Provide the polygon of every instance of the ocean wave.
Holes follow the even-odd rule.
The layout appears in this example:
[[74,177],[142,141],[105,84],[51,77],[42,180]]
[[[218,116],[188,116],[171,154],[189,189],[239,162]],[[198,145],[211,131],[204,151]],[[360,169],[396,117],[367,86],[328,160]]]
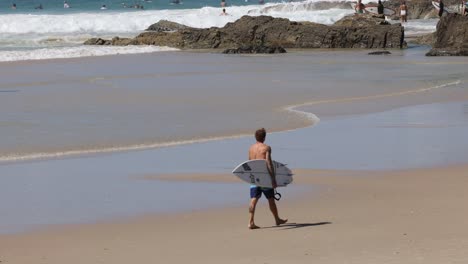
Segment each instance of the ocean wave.
[[[206,7],[198,9],[159,10],[128,12],[88,13],[54,14],[13,14],[0,16],[0,34],[10,34],[19,35],[23,34],[78,33],[98,34],[107,33],[133,33],[142,31],[152,24],[162,19],[171,21],[198,28],[221,27],[227,23],[235,21],[242,16],[247,14],[254,15],[259,15],[266,14],[286,18],[297,21],[308,21],[320,23],[329,23],[333,20],[336,20],[349,13],[353,13],[351,9],[347,10],[346,9],[314,10],[313,5],[314,1],[306,1],[308,2],[281,4],[275,4],[244,6],[227,7],[228,16],[220,16],[220,8],[212,7]],[[114,22],[119,20],[119,24]]]
[[177,49],[167,47],[149,46],[126,46],[122,47],[118,46],[78,46],[76,47],[46,48],[30,50],[6,51],[0,51],[0,61],[11,61],[34,60],[68,58],[114,55],[119,54],[129,54],[148,53],[164,51],[172,51]]

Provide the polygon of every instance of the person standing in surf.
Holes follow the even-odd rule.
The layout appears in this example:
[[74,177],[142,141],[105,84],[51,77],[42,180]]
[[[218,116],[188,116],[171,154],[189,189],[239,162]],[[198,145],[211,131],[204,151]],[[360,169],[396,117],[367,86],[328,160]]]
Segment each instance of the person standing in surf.
[[264,143],[266,136],[266,130],[263,128],[256,130],[255,135],[256,143],[251,146],[249,150],[249,160],[260,159],[266,160],[268,171],[270,175],[272,182],[273,188],[266,188],[253,185],[250,186],[250,199],[249,214],[250,216],[248,228],[251,229],[257,229],[260,227],[255,224],[254,219],[256,206],[258,201],[261,197],[262,193],[264,194],[268,201],[270,209],[275,219],[276,225],[280,225],[286,223],[288,219],[281,219],[279,216],[278,211],[274,197],[274,190],[277,186],[275,172],[273,167],[273,163],[271,157],[271,147],[265,144]]
[[380,15],[384,15],[384,6],[381,1],[382,0],[379,0],[378,2],[377,11],[378,9],[378,14]]
[[439,18],[441,18],[444,12],[444,4],[443,0],[439,0],[439,9],[438,14]]
[[355,7],[355,11],[357,14],[361,14],[364,13],[364,9],[365,7],[361,0],[358,0],[358,1]]
[[402,23],[407,22],[407,8],[406,3],[404,0],[400,6],[400,19]]

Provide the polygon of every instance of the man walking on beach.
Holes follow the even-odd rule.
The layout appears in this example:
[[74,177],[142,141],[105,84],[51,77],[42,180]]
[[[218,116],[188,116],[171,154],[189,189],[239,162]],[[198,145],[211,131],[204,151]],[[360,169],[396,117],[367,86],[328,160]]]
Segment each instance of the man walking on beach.
[[255,185],[251,185],[250,190],[250,195],[251,199],[249,209],[250,218],[248,227],[251,229],[255,229],[259,228],[254,222],[255,209],[258,201],[263,193],[268,200],[269,206],[272,213],[275,219],[276,225],[280,225],[286,223],[288,219],[281,219],[278,214],[278,210],[275,202],[274,195],[274,190],[277,186],[275,173],[273,167],[273,163],[271,157],[271,147],[265,144],[264,143],[266,136],[266,131],[263,127],[255,132],[255,137],[257,142],[250,147],[249,152],[249,160],[260,159],[266,160],[267,166],[270,176],[272,180],[272,184],[273,188],[268,188],[260,187]]

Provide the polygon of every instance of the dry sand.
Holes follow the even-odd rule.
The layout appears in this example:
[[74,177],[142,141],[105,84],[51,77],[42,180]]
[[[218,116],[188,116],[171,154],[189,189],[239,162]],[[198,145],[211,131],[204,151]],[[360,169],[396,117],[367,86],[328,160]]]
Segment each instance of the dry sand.
[[[257,230],[247,230],[247,207],[218,209],[177,214],[147,216],[134,219],[86,225],[53,227],[47,230],[0,236],[0,263],[31,264],[55,263],[59,264],[104,263],[114,264],[127,263],[283,263],[423,263],[427,264],[458,263],[468,263],[468,229],[466,225],[468,217],[467,202],[468,166],[453,166],[455,167],[384,172],[319,171],[305,170],[296,171],[295,183],[315,188],[298,198],[285,197],[279,202],[280,216],[289,218],[289,224],[276,227],[264,199],[258,206],[256,223],[264,228]],[[187,180],[233,180],[226,175],[164,175],[156,178]],[[146,176],[150,179],[157,176]]]

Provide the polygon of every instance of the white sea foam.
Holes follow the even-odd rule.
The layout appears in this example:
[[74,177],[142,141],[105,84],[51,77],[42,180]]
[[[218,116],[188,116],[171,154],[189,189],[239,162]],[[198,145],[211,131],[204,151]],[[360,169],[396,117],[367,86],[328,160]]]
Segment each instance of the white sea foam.
[[416,20],[411,20],[404,24],[405,31],[405,35],[412,35],[425,34],[435,32],[438,20],[439,19],[420,19]]
[[90,47],[92,46],[79,46],[75,47],[46,48],[30,50],[8,51],[0,51],[0,61],[10,61],[33,60],[67,58],[113,55],[118,54],[125,54],[148,53],[162,51],[178,50],[176,49],[167,47],[147,46],[127,46],[123,47],[115,46],[110,47],[106,46]]
[[[0,16],[0,34],[13,34],[17,35],[26,34],[52,34],[75,33],[81,34],[86,33],[90,34],[115,33],[132,33],[139,32],[145,29],[150,25],[162,19],[168,20],[179,23],[198,28],[221,27],[228,23],[236,20],[242,16],[247,14],[254,15],[269,15],[287,18],[298,21],[309,21],[326,24],[338,19],[345,15],[354,12],[350,9],[313,10],[313,5],[308,5],[293,3],[287,4],[275,4],[229,7],[227,8],[228,16],[220,16],[221,8],[207,7],[196,9],[172,10],[156,10],[131,12],[97,13],[78,13],[57,15],[47,14],[18,14],[4,15]],[[119,24],[114,22],[119,20]]]

